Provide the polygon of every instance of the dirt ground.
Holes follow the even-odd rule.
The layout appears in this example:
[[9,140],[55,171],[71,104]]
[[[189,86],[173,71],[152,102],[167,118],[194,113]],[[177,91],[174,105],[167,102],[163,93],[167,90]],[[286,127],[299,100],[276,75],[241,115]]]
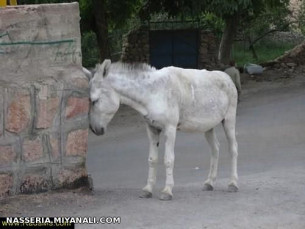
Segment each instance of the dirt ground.
[[[305,228],[305,171],[304,167],[305,157],[297,155],[295,166],[252,173],[245,173],[240,180],[241,190],[237,193],[230,193],[226,191],[226,178],[220,177],[218,188],[212,192],[201,192],[202,183],[196,182],[190,182],[178,185],[175,189],[174,199],[170,202],[162,202],[155,198],[144,200],[138,198],[139,187],[126,187],[112,188],[110,184],[103,189],[103,184],[97,184],[92,192],[86,189],[54,191],[38,194],[13,196],[0,201],[0,216],[118,216],[122,217],[121,224],[113,225],[77,225],[76,228],[183,228],[287,228],[299,229]],[[291,95],[304,96],[305,86],[305,67],[293,70],[270,70],[259,76],[249,76],[243,73],[242,80],[243,91],[241,99],[244,107],[254,107],[261,102],[254,99],[257,94],[267,95],[276,91],[288,92],[287,97]],[[109,127],[113,131],[104,140],[119,139],[130,132],[131,128],[138,129],[142,128],[143,122],[135,112],[127,107],[122,106]],[[303,151],[305,156],[304,145],[299,137],[295,142],[299,143],[290,151]],[[90,134],[89,144],[96,144],[97,138]],[[303,137],[305,141],[305,128]],[[270,100],[267,106],[274,100]]]

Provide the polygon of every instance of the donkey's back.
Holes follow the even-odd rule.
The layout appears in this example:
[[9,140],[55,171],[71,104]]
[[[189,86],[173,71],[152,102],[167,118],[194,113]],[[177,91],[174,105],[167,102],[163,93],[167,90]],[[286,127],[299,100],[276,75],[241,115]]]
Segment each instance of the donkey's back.
[[219,71],[213,71],[189,69],[185,69],[174,67],[169,67],[165,69],[170,75],[170,81],[175,92],[174,95],[177,98],[179,106],[179,122],[178,129],[186,131],[200,131],[205,132],[214,127],[228,116],[228,112],[233,113],[230,115],[235,115],[237,103],[237,92],[234,84],[231,79],[226,73]]

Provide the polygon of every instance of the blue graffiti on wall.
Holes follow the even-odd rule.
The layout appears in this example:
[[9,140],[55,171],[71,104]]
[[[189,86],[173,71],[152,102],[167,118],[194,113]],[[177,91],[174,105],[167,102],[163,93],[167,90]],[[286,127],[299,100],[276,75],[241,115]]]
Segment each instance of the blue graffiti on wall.
[[[8,32],[7,31],[4,33],[0,34],[0,47],[4,47],[6,49],[0,49],[0,55],[3,55],[18,51],[19,46],[51,46],[56,46],[55,50],[53,53],[54,58],[53,61],[55,62],[59,62],[66,61],[69,59],[74,63],[76,62],[77,58],[81,56],[81,52],[76,50],[76,40],[74,39],[63,39],[59,40],[43,41],[12,41]],[[6,37],[8,37],[10,41],[8,42],[1,42],[1,38],[8,36]],[[13,48],[14,51],[12,51],[12,46]]]

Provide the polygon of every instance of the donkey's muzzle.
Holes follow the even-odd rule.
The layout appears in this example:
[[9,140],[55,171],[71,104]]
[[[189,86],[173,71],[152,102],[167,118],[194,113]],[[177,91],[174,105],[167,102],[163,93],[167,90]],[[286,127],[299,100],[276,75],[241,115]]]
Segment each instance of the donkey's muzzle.
[[99,135],[103,135],[105,133],[105,129],[103,128],[95,128],[90,125],[90,128],[94,134]]

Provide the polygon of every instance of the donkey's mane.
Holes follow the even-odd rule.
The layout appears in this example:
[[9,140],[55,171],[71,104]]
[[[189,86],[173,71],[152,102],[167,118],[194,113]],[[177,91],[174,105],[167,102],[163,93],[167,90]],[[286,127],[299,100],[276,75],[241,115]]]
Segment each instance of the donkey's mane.
[[112,63],[110,67],[109,72],[113,73],[117,73],[120,74],[125,77],[132,78],[146,78],[149,74],[150,73],[156,71],[156,68],[149,65],[150,64],[142,63],[132,63],[114,62],[116,63]]
[[111,65],[111,71],[120,72],[151,72],[156,70],[156,69],[148,64],[144,63],[130,63],[116,62]]

